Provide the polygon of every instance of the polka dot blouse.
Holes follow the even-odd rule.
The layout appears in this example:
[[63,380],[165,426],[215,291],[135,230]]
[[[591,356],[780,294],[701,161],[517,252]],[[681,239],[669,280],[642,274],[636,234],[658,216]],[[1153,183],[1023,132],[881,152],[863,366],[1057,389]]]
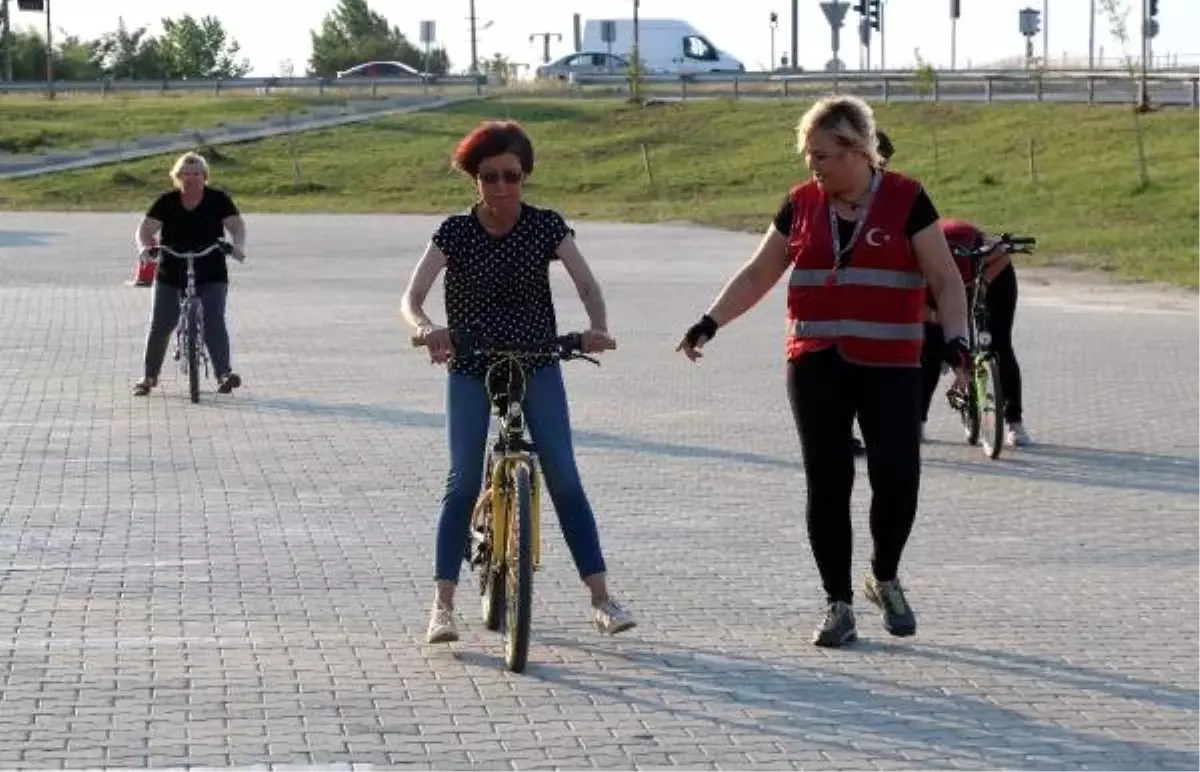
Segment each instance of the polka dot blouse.
[[[480,335],[501,343],[537,343],[558,336],[549,275],[549,264],[557,259],[556,250],[563,240],[574,232],[558,212],[524,204],[516,224],[504,237],[489,234],[472,210],[448,217],[435,231],[432,240],[447,258],[444,280],[446,313],[450,330]],[[450,367],[450,371],[483,378],[488,364],[485,358],[456,356]],[[548,361],[533,360],[529,364],[530,371],[546,365]]]

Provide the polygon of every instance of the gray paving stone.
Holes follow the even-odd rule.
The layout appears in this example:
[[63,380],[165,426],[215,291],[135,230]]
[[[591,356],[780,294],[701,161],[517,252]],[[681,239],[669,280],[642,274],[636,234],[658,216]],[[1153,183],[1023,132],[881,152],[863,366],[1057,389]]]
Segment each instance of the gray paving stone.
[[[616,640],[597,636],[588,625],[587,601],[548,508],[535,599],[535,635],[528,672],[518,677],[500,671],[501,639],[481,628],[472,594],[462,606],[462,641],[446,648],[424,645],[437,506],[445,473],[443,375],[410,348],[395,311],[409,271],[438,219],[426,217],[287,217],[250,214],[251,263],[234,267],[230,309],[244,389],[191,406],[170,363],[154,396],[131,399],[150,296],[121,283],[133,269],[128,240],[137,216],[0,214],[0,767],[515,768],[1082,768],[1181,769],[1199,767],[1196,597],[1200,332],[1195,294],[1081,282],[1059,273],[1023,271],[1016,335],[1036,445],[989,462],[960,440],[948,409],[936,403],[923,458],[922,508],[902,570],[922,628],[913,640],[890,639],[864,604],[857,648],[829,653],[807,644],[822,598],[804,533],[801,459],[787,410],[780,356],[781,287],[711,343],[702,366],[690,367],[672,351],[678,336],[751,249],[757,237],[684,228],[578,224],[580,243],[603,283],[618,348],[600,367],[566,366],[579,464],[598,518],[614,589],[640,614],[641,626]],[[861,464],[855,497],[856,572],[867,564],[867,481]],[[554,269],[561,328],[577,327],[585,318],[564,274]]]

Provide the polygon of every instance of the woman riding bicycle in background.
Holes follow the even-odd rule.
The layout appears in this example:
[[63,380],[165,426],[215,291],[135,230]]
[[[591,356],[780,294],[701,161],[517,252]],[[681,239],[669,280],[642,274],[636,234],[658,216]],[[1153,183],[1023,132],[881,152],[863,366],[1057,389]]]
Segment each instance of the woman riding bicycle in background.
[[[1012,344],[1012,332],[1017,301],[1017,280],[1010,253],[1003,245],[997,244],[983,261],[988,327],[991,337],[990,349],[997,355],[1001,391],[1004,398],[1004,419],[1007,426],[1005,441],[1011,446],[1028,445],[1031,440],[1023,424],[1022,386],[1020,369]],[[931,401],[941,375],[942,333],[935,300],[930,293],[927,297],[926,342],[922,355],[923,387],[923,422],[927,422]],[[976,226],[963,220],[946,218],[939,222],[953,253],[955,247],[965,250],[977,249],[986,245],[985,233]],[[970,260],[955,254],[955,261],[968,291],[968,309],[972,301],[974,268]]]
[[[1020,368],[1012,344],[1012,336],[1018,292],[1016,274],[1009,252],[998,244],[984,260],[984,278],[988,285],[986,301],[988,312],[988,329],[992,336],[990,348],[996,354],[1000,371],[1001,390],[1005,398],[1004,417],[1007,426],[1006,441],[1011,446],[1027,445],[1032,441],[1023,425],[1022,385]],[[943,329],[937,319],[936,303],[931,292],[927,297],[926,345],[922,355],[923,402],[922,407],[923,436],[932,399],[942,372]],[[948,243],[952,248],[974,249],[985,244],[985,234],[974,225],[959,219],[941,219],[940,224]],[[974,278],[970,261],[955,256],[955,261],[968,293],[968,309],[971,302],[971,284]],[[892,140],[881,130],[877,134],[879,152],[886,167],[895,150]]]
[[[245,226],[238,209],[227,193],[209,185],[209,165],[198,153],[186,153],[177,159],[169,174],[175,189],[158,196],[136,230],[135,242],[142,260],[148,260],[155,244],[156,234],[161,245],[178,252],[194,252],[204,250],[229,234],[235,260],[244,261]],[[241,385],[241,378],[231,370],[230,343],[225,317],[229,278],[225,255],[219,251],[195,260],[196,292],[203,309],[204,343],[212,359],[220,393],[226,394]],[[156,386],[171,334],[178,322],[181,294],[186,286],[186,260],[162,253],[155,275],[151,316],[144,351],[143,377],[134,384],[133,394],[144,397]]]
[[[454,156],[455,166],[474,181],[479,199],[468,211],[448,217],[440,224],[414,270],[403,298],[402,315],[424,338],[433,363],[450,363],[445,402],[450,466],[437,529],[435,578],[437,586],[427,637],[431,644],[459,639],[452,605],[468,538],[469,520],[481,487],[491,409],[484,380],[489,360],[454,351],[452,332],[469,332],[503,344],[536,344],[558,336],[549,276],[550,263],[560,259],[574,283],[591,322],[583,337],[584,351],[599,352],[616,346],[607,332],[606,310],[600,287],[575,243],[573,231],[558,212],[529,205],[521,197],[523,184],[534,168],[533,145],[523,129],[514,122],[484,122],[460,142]],[[596,522],[576,466],[564,383],[559,363],[535,360],[529,364],[523,412],[559,522],[579,575],[591,592],[593,624],[602,632],[614,634],[635,626],[633,615],[610,596]],[[428,292],[443,268],[447,328],[434,324],[422,308]]]

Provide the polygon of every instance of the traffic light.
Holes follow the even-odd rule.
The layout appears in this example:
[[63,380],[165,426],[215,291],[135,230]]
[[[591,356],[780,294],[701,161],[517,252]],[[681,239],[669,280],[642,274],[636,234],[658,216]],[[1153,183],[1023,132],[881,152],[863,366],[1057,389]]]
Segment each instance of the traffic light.
[[854,6],[853,11],[858,14],[865,16],[867,13],[867,0],[858,0]]
[[1149,0],[1149,17],[1156,17],[1159,9],[1158,5],[1158,0]]
[[868,11],[868,18],[869,26],[877,31],[881,30],[881,0],[869,0]]
[[951,0],[950,5],[950,15],[952,19],[958,19],[961,15],[960,0]]
[[45,9],[45,0],[17,0],[18,9],[22,11],[26,11],[43,12]]
[[776,12],[772,11],[769,15],[769,20],[771,25],[777,24],[778,20],[778,16]]

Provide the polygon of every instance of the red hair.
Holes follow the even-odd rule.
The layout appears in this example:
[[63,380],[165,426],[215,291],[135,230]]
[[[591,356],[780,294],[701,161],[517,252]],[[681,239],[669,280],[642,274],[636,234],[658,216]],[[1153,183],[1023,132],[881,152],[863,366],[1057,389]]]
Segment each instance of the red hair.
[[464,137],[458,144],[453,155],[453,165],[470,176],[477,176],[479,167],[484,160],[507,153],[513,153],[519,158],[523,172],[527,175],[533,171],[534,159],[532,143],[521,125],[514,121],[485,121]]

